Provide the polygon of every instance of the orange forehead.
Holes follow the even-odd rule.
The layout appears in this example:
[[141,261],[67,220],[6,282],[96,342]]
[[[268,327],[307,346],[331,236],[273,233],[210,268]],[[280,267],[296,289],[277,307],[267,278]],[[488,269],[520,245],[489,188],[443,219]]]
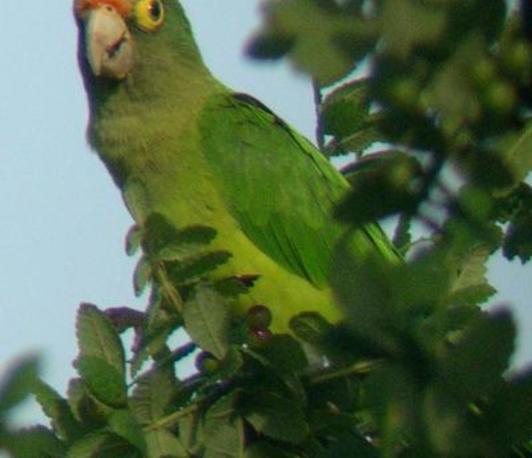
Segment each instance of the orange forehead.
[[107,5],[111,6],[121,15],[125,17],[128,16],[131,10],[131,0],[75,0],[74,7],[76,14],[80,15],[87,10],[96,8],[103,5]]

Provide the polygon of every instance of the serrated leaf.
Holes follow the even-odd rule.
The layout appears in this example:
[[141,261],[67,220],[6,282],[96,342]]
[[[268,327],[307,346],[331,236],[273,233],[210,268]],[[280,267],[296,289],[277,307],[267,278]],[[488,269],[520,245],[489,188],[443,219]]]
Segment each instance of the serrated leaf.
[[227,251],[214,251],[189,257],[180,261],[169,261],[165,263],[168,275],[173,282],[178,285],[200,280],[215,269],[224,264],[233,256]]
[[4,375],[4,377],[0,384],[0,415],[12,408],[24,400],[31,392],[38,379],[38,373],[39,367],[38,357],[34,355],[29,355],[13,362]]
[[33,393],[46,416],[50,419],[54,430],[61,438],[70,442],[81,436],[83,429],[82,425],[76,420],[66,399],[62,398],[56,391],[43,381],[38,381],[33,389]]
[[239,418],[219,420],[210,418],[206,420],[204,426],[204,443],[205,447],[204,458],[238,458],[242,456],[244,445],[244,426],[242,420]]
[[91,395],[85,383],[79,378],[74,378],[69,381],[67,393],[67,402],[76,420],[83,424],[87,429],[96,429],[105,425],[105,416],[107,413],[107,407],[105,413],[97,402]]
[[174,375],[170,373],[168,369],[159,369],[150,372],[143,376],[136,382],[136,387],[130,400],[130,405],[134,412],[138,421],[143,425],[147,425],[159,419],[165,415],[170,405],[176,394],[177,388],[177,380]]
[[166,430],[161,429],[146,433],[147,450],[148,452],[146,458],[187,458],[190,456],[181,443],[173,434]]
[[125,355],[122,343],[114,327],[108,317],[94,305],[88,304],[82,304],[78,312],[76,327],[79,351],[81,357],[93,357],[105,362],[108,366],[112,367],[118,376],[123,380],[125,376]]
[[242,413],[247,421],[253,425],[257,432],[276,440],[284,441],[297,444],[305,440],[309,432],[309,427],[307,422],[301,405],[297,402],[293,400],[285,398],[276,393],[259,390],[252,393],[245,393],[239,403]]
[[442,361],[442,369],[445,381],[455,394],[468,401],[472,401],[490,393],[493,388],[499,383],[504,372],[508,367],[510,358],[515,346],[515,339],[516,331],[511,314],[506,310],[501,310],[490,315],[484,315],[470,325],[461,338],[456,342]]
[[147,336],[143,337],[141,348],[137,349],[130,364],[131,377],[135,377],[142,368],[143,365],[150,357],[159,353],[167,348],[167,340],[173,331],[173,327],[156,331]]
[[68,390],[68,403],[76,419],[82,423],[84,427],[90,430],[94,430],[105,426],[106,417],[113,408],[99,401],[92,393],[85,381],[80,378],[74,378],[69,381]]
[[199,447],[203,433],[203,427],[198,412],[193,412],[189,415],[185,416],[180,419],[178,424],[179,440],[184,447],[190,454],[194,455]]
[[210,227],[198,225],[186,227],[185,229],[178,229],[163,215],[159,213],[153,213],[147,218],[144,228],[144,235],[143,239],[146,250],[151,260],[180,260],[190,255],[211,242],[216,237],[216,231]]
[[52,458],[64,456],[65,450],[64,444],[55,436],[51,430],[42,426],[35,426],[30,428],[20,430],[10,434],[3,434],[2,439],[2,450],[7,449],[14,458]]
[[335,139],[324,148],[327,155],[338,155],[350,152],[361,152],[373,143],[381,139],[374,124],[375,116],[370,113],[368,86],[366,78],[350,82],[338,88],[327,96],[321,107],[320,118],[322,132],[326,135],[332,135]]
[[404,214],[401,214],[395,230],[393,239],[393,243],[396,248],[403,256],[406,255],[411,245],[412,239],[411,227],[412,219],[411,217]]
[[451,283],[448,303],[455,305],[476,305],[481,304],[491,297],[497,291],[488,282],[486,275],[487,272],[486,263],[493,249],[485,244],[478,244],[478,243],[460,255],[461,259],[457,256],[451,261],[456,273]]
[[113,407],[121,407],[127,404],[127,394],[125,381],[123,375],[118,372],[115,367],[109,364],[106,360],[93,356],[83,356],[77,359],[77,369],[82,379],[87,385],[92,395],[105,405]]
[[134,446],[140,451],[145,451],[146,447],[146,443],[142,428],[141,427],[129,409],[122,409],[114,411],[107,419],[110,430],[118,436],[121,437]]
[[183,313],[185,328],[195,343],[204,350],[214,355],[216,358],[221,359],[225,356],[228,350],[230,315],[222,297],[212,288],[205,285],[200,285],[196,289],[191,297],[186,301]]

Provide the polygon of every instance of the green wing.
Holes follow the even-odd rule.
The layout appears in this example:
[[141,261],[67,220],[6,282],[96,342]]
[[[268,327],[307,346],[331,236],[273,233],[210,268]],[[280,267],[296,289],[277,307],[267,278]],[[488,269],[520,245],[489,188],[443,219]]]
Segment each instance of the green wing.
[[[332,208],[350,187],[344,178],[320,153],[309,141],[299,135],[257,100],[243,94],[227,94],[213,97],[205,107],[200,120],[203,151],[219,182],[219,187],[228,207],[244,233],[258,248],[287,269],[307,279],[318,287],[327,284],[330,257],[335,244],[347,229],[332,218]],[[369,226],[356,235],[356,249],[362,253],[367,250],[394,251],[378,226]]]

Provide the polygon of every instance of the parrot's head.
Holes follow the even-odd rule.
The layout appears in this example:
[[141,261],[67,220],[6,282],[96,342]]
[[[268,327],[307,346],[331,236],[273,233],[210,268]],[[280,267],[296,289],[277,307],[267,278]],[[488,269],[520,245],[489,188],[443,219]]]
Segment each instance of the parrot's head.
[[144,81],[147,90],[151,80],[157,80],[158,74],[168,73],[168,68],[175,68],[177,74],[180,66],[186,66],[189,60],[200,59],[188,21],[181,6],[177,0],[74,0],[74,13],[79,31],[78,57],[84,81],[89,92],[107,90],[126,84],[130,77],[139,85]]

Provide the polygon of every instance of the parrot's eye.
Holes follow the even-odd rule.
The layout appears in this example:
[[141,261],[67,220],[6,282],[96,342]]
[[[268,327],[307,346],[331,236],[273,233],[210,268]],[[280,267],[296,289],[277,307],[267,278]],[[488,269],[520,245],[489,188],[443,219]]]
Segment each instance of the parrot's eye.
[[155,30],[163,23],[164,17],[164,9],[161,0],[139,0],[135,6],[134,11],[137,26],[144,31],[150,32]]

